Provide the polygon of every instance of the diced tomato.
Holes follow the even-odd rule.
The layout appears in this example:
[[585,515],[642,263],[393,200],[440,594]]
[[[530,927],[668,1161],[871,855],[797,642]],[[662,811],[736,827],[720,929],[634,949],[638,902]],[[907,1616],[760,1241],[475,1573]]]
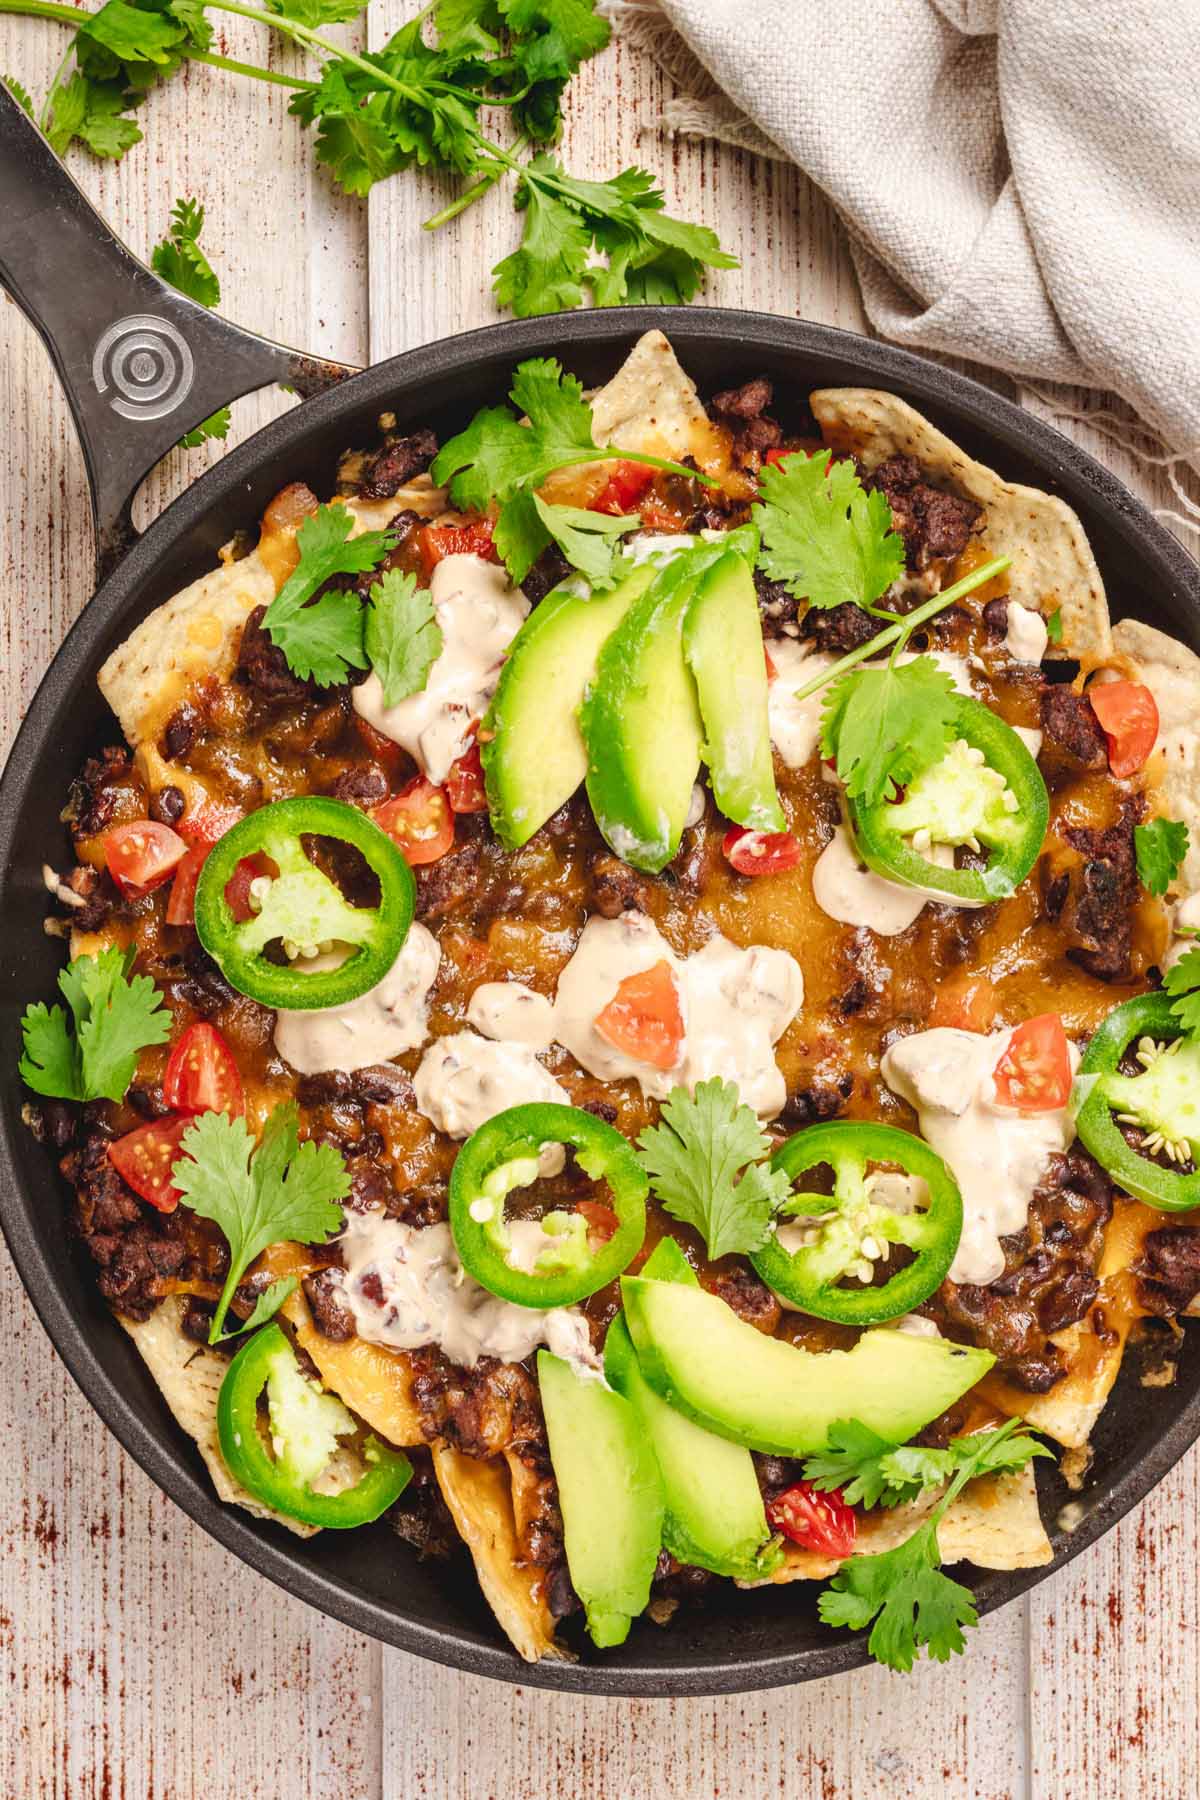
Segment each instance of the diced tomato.
[[164,1102],[175,1112],[192,1115],[212,1110],[240,1117],[245,1108],[241,1078],[231,1049],[219,1031],[206,1021],[200,1021],[187,1028],[172,1050],[163,1079]]
[[455,835],[455,816],[447,801],[445,791],[422,777],[416,777],[397,795],[372,810],[371,817],[396,843],[411,866],[421,866],[434,862],[451,848]]
[[786,1489],[767,1504],[766,1510],[769,1523],[793,1543],[828,1558],[846,1558],[854,1552],[858,1520],[853,1510],[843,1499],[840,1491],[822,1492],[807,1482],[799,1482]]
[[681,528],[679,514],[669,506],[661,505],[651,497],[640,504],[638,510],[642,525],[645,529],[666,534],[674,534],[680,532]]
[[182,838],[168,826],[144,819],[117,826],[106,834],[104,842],[107,867],[122,895],[135,896],[153,891],[170,877],[186,854],[187,846]]
[[790,833],[764,833],[735,826],[726,833],[722,846],[723,853],[737,872],[748,877],[779,873],[793,868],[799,863],[801,851],[798,840]]
[[1087,691],[1088,698],[1107,739],[1110,772],[1118,778],[1128,777],[1142,767],[1152,753],[1159,732],[1159,714],[1153,695],[1145,684],[1128,681],[1093,684]]
[[239,860],[225,888],[225,898],[236,921],[242,924],[255,915],[250,899],[250,890],[253,882],[262,877],[275,877],[280,873],[277,864],[263,852],[257,852]]
[[600,1243],[606,1243],[614,1236],[619,1227],[619,1220],[614,1210],[601,1202],[593,1201],[580,1201],[577,1206],[577,1210],[587,1222],[589,1237]]
[[467,751],[453,763],[448,773],[445,788],[448,804],[455,814],[484,813],[488,808],[480,752],[476,736],[480,722],[474,721],[470,728],[473,741]]
[[239,808],[225,806],[210,802],[204,802],[178,822],[178,832],[190,846],[210,848],[235,824],[240,822],[245,813]]
[[1066,1105],[1071,1092],[1072,1076],[1068,1043],[1061,1019],[1057,1014],[1048,1013],[1026,1021],[1017,1028],[993,1072],[993,1079],[999,1103],[1029,1113],[1056,1110]]
[[176,871],[166,909],[166,924],[177,927],[192,925],[194,918],[194,897],[201,869],[213,844],[244,816],[242,810],[206,802],[178,822],[179,833],[189,846]]
[[617,516],[632,512],[651,485],[654,478],[653,468],[627,461],[619,461],[599,495],[591,502],[590,510]]
[[142,1198],[161,1212],[173,1211],[182,1197],[172,1183],[171,1174],[174,1163],[179,1160],[181,1139],[192,1122],[188,1117],[168,1116],[139,1127],[110,1143],[108,1147],[108,1158],[126,1183]]
[[492,562],[499,561],[493,542],[493,526],[491,521],[483,518],[462,525],[454,524],[435,524],[422,527],[419,534],[419,543],[426,581],[437,564],[446,557],[461,554],[473,554]]
[[684,1031],[676,983],[670,965],[664,958],[649,969],[630,976],[621,981],[614,996],[594,1020],[595,1028],[613,1047],[660,1070],[668,1070],[676,1062]]
[[778,670],[768,650],[764,643],[764,658],[766,669],[768,684],[772,683],[778,676]]

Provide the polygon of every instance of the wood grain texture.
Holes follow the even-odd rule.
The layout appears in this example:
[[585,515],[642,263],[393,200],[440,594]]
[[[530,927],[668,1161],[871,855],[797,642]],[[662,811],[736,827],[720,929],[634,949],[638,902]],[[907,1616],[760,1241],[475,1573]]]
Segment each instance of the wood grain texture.
[[[850,1800],[912,1800],[935,1791],[969,1800],[1183,1800],[1199,1791],[1196,1582],[1199,1459],[1193,1454],[1130,1519],[1064,1573],[982,1625],[965,1659],[898,1679],[876,1669],[774,1694],[713,1701],[581,1701],[478,1681],[380,1648],[276,1592],[209,1541],[143,1477],[94,1417],[59,1366],[4,1256],[0,1255],[0,1309],[7,1351],[0,1415],[0,1694],[0,1793],[15,1800],[695,1800]],[[515,243],[519,226],[501,192],[436,236],[419,228],[445,197],[435,182],[401,176],[360,205],[333,199],[279,94],[196,68],[144,109],[148,141],[115,168],[79,159],[73,169],[113,225],[144,254],[180,192],[203,199],[228,315],[279,338],[351,361],[377,358],[492,320],[490,266]],[[666,142],[645,125],[659,114],[664,79],[646,61],[615,46],[588,70],[572,94],[564,157],[580,173],[603,176],[636,159],[663,173],[669,207],[713,225],[743,265],[709,285],[713,301],[863,327],[843,236],[824,201],[796,172],[702,144]],[[0,691],[6,742],[51,654],[90,592],[90,545],[81,460],[41,345],[10,304],[0,310],[4,603],[0,616]],[[52,26],[0,21],[0,63],[40,93],[62,48]],[[218,449],[175,454],[149,484],[143,505],[157,511]],[[1069,427],[1153,504],[1169,504],[1165,488],[1083,425]],[[269,393],[234,408],[237,439],[290,403]],[[218,48],[261,58],[263,41],[236,21]],[[373,42],[412,9],[373,7]]]

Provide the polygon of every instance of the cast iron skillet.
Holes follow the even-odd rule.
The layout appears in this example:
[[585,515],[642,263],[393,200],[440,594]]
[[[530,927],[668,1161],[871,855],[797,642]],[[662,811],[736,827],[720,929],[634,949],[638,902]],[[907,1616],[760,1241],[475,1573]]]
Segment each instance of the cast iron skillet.
[[[218,547],[238,528],[252,528],[270,497],[291,479],[329,493],[340,450],[374,442],[379,411],[445,431],[504,394],[512,367],[524,356],[554,354],[590,384],[611,375],[639,333],[661,325],[705,393],[765,371],[786,411],[817,385],[862,384],[900,392],[1001,473],[1062,494],[1080,512],[1107,582],[1115,616],[1133,612],[1200,647],[1200,570],[1122,485],[1068,440],[972,381],[893,349],[822,326],[756,314],[704,309],[637,308],[499,325],[416,350],[336,384],[232,451],[133,542],[127,501],[142,474],[192,425],[229,399],[276,378],[310,391],[347,372],[301,357],[214,318],[167,289],[114,240],[0,86],[0,276],[45,338],[67,389],[85,448],[105,579],[54,660],[27,714],[0,784],[0,968],[0,1219],[24,1283],[50,1337],[88,1400],[147,1473],[211,1534],[255,1569],[325,1612],[410,1652],[494,1678],[588,1693],[664,1696],[746,1691],[845,1671],[867,1660],[862,1640],[819,1625],[811,1584],[720,1596],[702,1609],[681,1611],[667,1630],[642,1622],[622,1650],[529,1668],[509,1650],[480,1595],[467,1559],[424,1563],[384,1525],[303,1541],[217,1502],[193,1445],[175,1425],[135,1350],[110,1316],[64,1232],[66,1194],[51,1157],[22,1126],[18,1019],[27,999],[52,994],[62,950],[44,935],[43,862],[61,866],[66,842],[57,812],[84,757],[120,736],[94,684],[99,664],[149,610],[215,564]],[[1092,1471],[1073,1532],[1054,1525],[1070,1495],[1055,1472],[1039,1467],[1039,1484],[1059,1566],[1101,1535],[1152,1487],[1200,1434],[1200,1335],[1188,1332],[1174,1389],[1146,1394],[1130,1360],[1098,1427]],[[1048,1570],[966,1573],[985,1612],[1027,1589]]]

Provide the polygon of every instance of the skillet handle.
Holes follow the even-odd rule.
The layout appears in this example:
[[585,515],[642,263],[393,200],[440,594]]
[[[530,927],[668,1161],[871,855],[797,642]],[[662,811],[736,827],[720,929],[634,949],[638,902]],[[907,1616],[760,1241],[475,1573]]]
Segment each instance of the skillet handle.
[[103,579],[134,539],[130,505],[140,481],[186,432],[233,399],[276,380],[307,398],[355,371],[294,351],[221,319],[178,293],[132,255],[100,218],[22,108],[0,82],[0,280],[46,343],[71,407],[85,458],[93,505],[98,576]]

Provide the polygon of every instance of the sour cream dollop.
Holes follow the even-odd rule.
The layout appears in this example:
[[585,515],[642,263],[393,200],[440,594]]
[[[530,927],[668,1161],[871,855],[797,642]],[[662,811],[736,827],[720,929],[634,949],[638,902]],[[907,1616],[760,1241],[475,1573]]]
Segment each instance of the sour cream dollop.
[[431,783],[441,786],[454,762],[468,750],[470,724],[484,715],[497,685],[504,654],[530,609],[528,599],[510,584],[503,568],[474,555],[452,555],[438,562],[429,585],[436,617],[443,636],[443,648],[430,669],[423,689],[389,708],[384,706],[382,684],[374,672],[352,692],[355,711],[384,736],[401,745],[418,761]]
[[[923,1136],[948,1165],[962,1190],[964,1213],[962,1237],[948,1275],[955,1282],[988,1285],[1004,1273],[1005,1259],[999,1238],[1021,1230],[1027,1223],[1030,1201],[1052,1155],[1069,1149],[1076,1132],[1068,1106],[1036,1113],[1023,1113],[999,1103],[993,1074],[1015,1034],[1011,1028],[985,1034],[941,1026],[903,1038],[891,1045],[882,1059],[881,1072],[888,1086],[916,1110]],[[1079,1061],[1077,1049],[1069,1046],[1073,1072]]]

